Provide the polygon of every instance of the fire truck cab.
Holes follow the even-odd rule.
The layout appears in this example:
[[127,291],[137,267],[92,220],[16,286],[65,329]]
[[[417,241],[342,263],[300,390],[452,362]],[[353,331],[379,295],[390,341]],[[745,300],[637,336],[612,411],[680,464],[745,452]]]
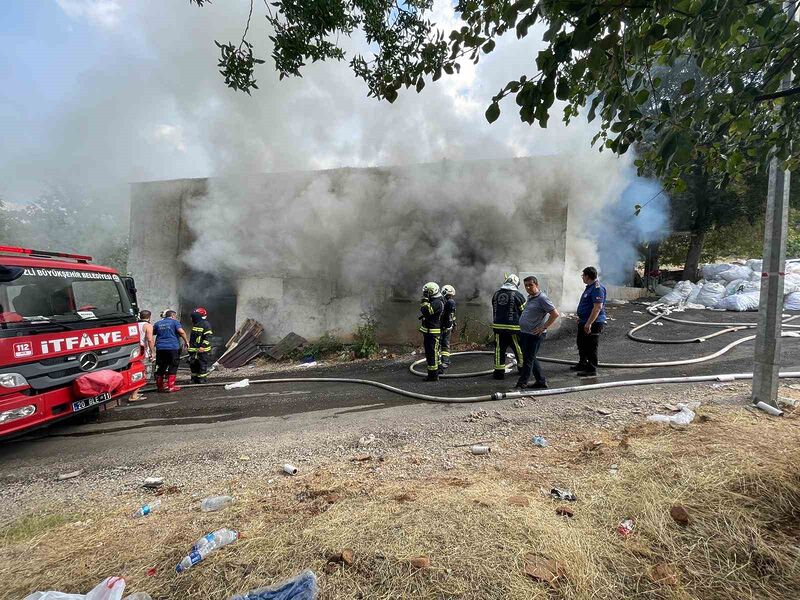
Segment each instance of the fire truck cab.
[[122,277],[112,268],[91,264],[90,256],[0,246],[0,439],[98,407],[113,399],[128,395],[146,383],[145,372],[136,315],[135,287],[132,279]]

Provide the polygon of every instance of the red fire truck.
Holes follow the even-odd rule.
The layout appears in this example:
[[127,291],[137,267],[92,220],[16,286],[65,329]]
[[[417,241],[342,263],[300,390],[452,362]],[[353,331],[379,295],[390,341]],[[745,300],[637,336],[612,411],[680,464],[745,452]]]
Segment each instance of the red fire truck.
[[0,246],[0,439],[83,412],[90,412],[111,399],[126,396],[147,383],[137,326],[135,288],[132,278],[122,277],[112,268],[91,264],[90,256]]

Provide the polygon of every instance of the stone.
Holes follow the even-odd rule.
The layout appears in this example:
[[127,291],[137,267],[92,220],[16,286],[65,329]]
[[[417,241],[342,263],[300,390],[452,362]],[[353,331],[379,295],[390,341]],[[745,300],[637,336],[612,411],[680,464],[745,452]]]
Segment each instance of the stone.
[[418,569],[425,569],[430,567],[431,563],[429,557],[425,556],[412,557],[414,558],[409,559],[409,563],[414,567]]
[[681,505],[673,505],[670,510],[670,514],[674,521],[682,526],[686,526],[690,523],[690,518],[687,510]]
[[570,507],[566,506],[560,506],[555,509],[556,514],[560,516],[570,517],[574,517],[574,512]]

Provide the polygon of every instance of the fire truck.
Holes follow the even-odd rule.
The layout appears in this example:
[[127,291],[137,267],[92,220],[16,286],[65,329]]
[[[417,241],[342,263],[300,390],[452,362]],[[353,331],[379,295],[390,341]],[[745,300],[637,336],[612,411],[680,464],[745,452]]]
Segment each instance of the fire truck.
[[127,396],[146,384],[145,369],[137,324],[135,286],[132,278],[122,277],[112,268],[91,264],[91,256],[0,246],[0,438],[6,438],[81,413],[90,413],[112,400]]

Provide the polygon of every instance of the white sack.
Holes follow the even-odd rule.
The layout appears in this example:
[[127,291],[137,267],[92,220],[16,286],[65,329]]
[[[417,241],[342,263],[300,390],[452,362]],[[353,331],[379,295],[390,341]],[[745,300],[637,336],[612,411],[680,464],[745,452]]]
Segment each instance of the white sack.
[[109,577],[99,584],[87,594],[74,594],[55,591],[37,592],[26,596],[24,600],[121,600],[122,598],[125,586],[125,580],[120,577]]
[[719,273],[718,277],[728,282],[740,279],[748,279],[753,271],[746,266],[734,265],[728,269]]
[[708,308],[712,308],[716,306],[717,302],[724,297],[725,291],[725,287],[719,283],[709,282],[702,287],[697,296],[696,302]]
[[682,281],[677,283],[672,290],[661,298],[661,302],[668,305],[678,304],[686,300],[693,291],[691,282],[687,281]]
[[733,265],[726,263],[722,263],[718,264],[706,264],[702,265],[701,270],[703,277],[708,280],[713,280],[717,278],[720,273],[732,267]]
[[789,294],[785,296],[784,301],[784,310],[800,311],[800,291]]
[[756,292],[748,292],[735,294],[723,298],[717,303],[716,308],[723,308],[727,310],[742,312],[747,311],[753,311],[758,310],[759,304],[760,293]]

